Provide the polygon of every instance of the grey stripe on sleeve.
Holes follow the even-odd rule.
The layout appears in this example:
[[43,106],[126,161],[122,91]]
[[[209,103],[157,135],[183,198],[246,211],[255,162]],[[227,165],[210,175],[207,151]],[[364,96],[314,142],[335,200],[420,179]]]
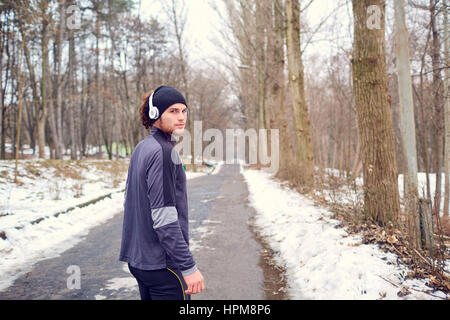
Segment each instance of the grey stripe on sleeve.
[[152,218],[154,223],[153,228],[155,229],[159,228],[176,221],[178,220],[178,213],[175,207],[173,206],[166,206],[168,207],[163,207],[151,210]]
[[195,272],[196,270],[197,272],[197,266],[195,265],[189,269],[181,271],[181,272],[183,276],[187,276]]

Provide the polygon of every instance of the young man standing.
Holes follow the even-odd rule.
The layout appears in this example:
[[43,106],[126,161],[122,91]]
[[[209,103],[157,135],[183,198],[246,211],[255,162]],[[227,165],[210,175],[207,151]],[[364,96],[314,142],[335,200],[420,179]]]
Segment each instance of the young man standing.
[[150,135],[138,144],[132,154],[128,171],[124,207],[124,215],[120,261],[128,262],[129,270],[137,280],[142,300],[190,300],[190,295],[201,292],[204,288],[204,279],[197,267],[189,248],[188,219],[188,208],[186,186],[186,176],[179,156],[174,147],[172,135],[183,135],[188,112],[185,99],[179,91],[170,86],[162,86],[145,95],[140,110],[141,121],[147,129],[151,128]]

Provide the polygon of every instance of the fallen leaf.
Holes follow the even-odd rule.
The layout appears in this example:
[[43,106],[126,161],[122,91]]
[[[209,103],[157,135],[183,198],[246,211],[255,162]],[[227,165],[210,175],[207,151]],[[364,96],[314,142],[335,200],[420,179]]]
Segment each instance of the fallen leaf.
[[404,286],[398,293],[397,291],[397,296],[402,297],[406,296],[407,295],[411,294],[411,293],[408,289],[408,287]]

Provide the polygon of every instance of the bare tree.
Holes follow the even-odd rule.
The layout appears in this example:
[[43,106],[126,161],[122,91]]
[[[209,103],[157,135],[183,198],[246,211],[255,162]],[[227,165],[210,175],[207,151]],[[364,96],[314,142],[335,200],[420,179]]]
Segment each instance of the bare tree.
[[[186,53],[184,44],[185,40],[184,32],[187,21],[187,8],[184,0],[170,0],[170,3],[164,5],[165,1],[163,3],[166,12],[172,25],[172,30],[175,36],[179,62],[179,69],[180,67],[184,95],[191,114],[187,119],[189,131],[192,137],[194,134],[194,118],[195,110],[193,105],[190,105],[190,93],[188,77],[188,67]],[[191,139],[191,158],[192,164],[197,164],[196,160],[194,156],[194,146],[195,144],[194,139]]]
[[26,39],[22,39],[21,44],[20,56],[18,61],[17,68],[17,72],[16,76],[17,86],[18,108],[19,108],[18,112],[17,129],[15,147],[15,174],[14,181],[17,185],[18,181],[18,170],[19,148],[21,136],[22,117],[23,109],[23,84],[24,80],[22,74],[22,56],[24,49]]
[[[75,29],[72,25],[68,30],[69,50],[68,75],[69,91],[69,99],[66,100],[67,110],[68,108],[69,124],[70,139],[71,147],[71,159],[74,160],[78,158],[78,143],[75,132],[76,132],[75,125],[76,127],[75,113],[75,109],[77,105],[75,97],[77,92],[76,79],[76,58]],[[67,6],[74,6],[74,0],[70,0],[72,1],[68,1]]]
[[440,61],[440,41],[437,24],[437,16],[439,12],[438,4],[438,0],[430,0],[429,7],[430,20],[432,36],[432,54],[431,54],[433,70],[433,82],[432,80],[433,95],[434,115],[433,122],[435,130],[435,134],[433,136],[433,143],[432,145],[434,161],[434,167],[436,174],[436,180],[433,215],[437,218],[439,217],[441,198],[442,169],[443,159],[443,117],[443,108],[442,89],[443,85],[441,76]]
[[444,91],[444,99],[445,127],[445,155],[444,159],[445,173],[445,185],[444,208],[444,215],[447,216],[449,215],[449,207],[450,185],[450,95],[449,91],[450,85],[450,57],[449,59],[450,51],[450,44],[448,18],[447,5],[447,1],[443,0],[443,8],[446,8],[443,10],[444,34],[444,50],[445,54],[444,56],[445,68]]
[[[2,22],[0,25],[0,74],[2,81],[0,88],[1,97],[0,95],[1,106],[0,121],[1,123],[0,128],[1,132],[0,147],[0,159],[5,159],[6,155],[5,147],[6,139],[6,116],[7,106],[6,101],[8,85],[11,80],[12,70],[11,65],[12,63],[11,45],[13,30],[13,25],[12,21],[14,18],[13,4],[9,5],[5,4],[0,11]],[[4,55],[6,55],[6,61],[4,61]]]
[[51,85],[52,83],[52,101],[48,104],[49,110],[49,125],[54,147],[55,159],[62,159],[62,153],[64,148],[62,130],[63,123],[62,118],[62,89],[64,82],[62,71],[63,64],[62,57],[63,41],[65,33],[65,15],[66,9],[65,4],[65,0],[58,0],[58,12],[59,20],[57,24],[53,24],[53,18],[51,22],[52,28],[56,31],[54,32],[53,68]]
[[41,80],[40,84],[41,94],[41,100],[38,106],[38,111],[36,114],[36,123],[38,138],[39,154],[39,158],[45,158],[45,127],[47,118],[48,106],[48,98],[49,54],[48,50],[49,34],[48,28],[49,28],[50,17],[48,12],[49,6],[49,0],[41,0],[39,4],[39,9],[38,13],[41,21]]
[[416,142],[415,124],[413,99],[410,64],[408,33],[405,21],[404,0],[394,0],[395,14],[395,24],[396,34],[395,32],[398,80],[399,100],[400,110],[401,134],[407,169],[404,175],[405,183],[404,197],[406,200],[406,208],[408,220],[409,234],[411,238],[411,243],[417,248],[421,248],[420,221],[418,206],[418,188]]

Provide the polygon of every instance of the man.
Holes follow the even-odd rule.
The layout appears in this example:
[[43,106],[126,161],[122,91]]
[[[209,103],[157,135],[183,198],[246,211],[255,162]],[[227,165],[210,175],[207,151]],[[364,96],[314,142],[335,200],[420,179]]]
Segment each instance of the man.
[[183,135],[188,112],[185,99],[179,91],[170,86],[161,86],[145,95],[140,110],[141,122],[147,129],[151,128],[150,134],[138,144],[132,154],[128,171],[124,207],[124,215],[120,261],[128,262],[129,270],[137,280],[142,300],[189,300],[191,294],[196,294],[204,289],[204,279],[197,267],[189,248],[188,219],[188,208],[186,186],[186,176],[179,155],[175,149],[172,135]]

